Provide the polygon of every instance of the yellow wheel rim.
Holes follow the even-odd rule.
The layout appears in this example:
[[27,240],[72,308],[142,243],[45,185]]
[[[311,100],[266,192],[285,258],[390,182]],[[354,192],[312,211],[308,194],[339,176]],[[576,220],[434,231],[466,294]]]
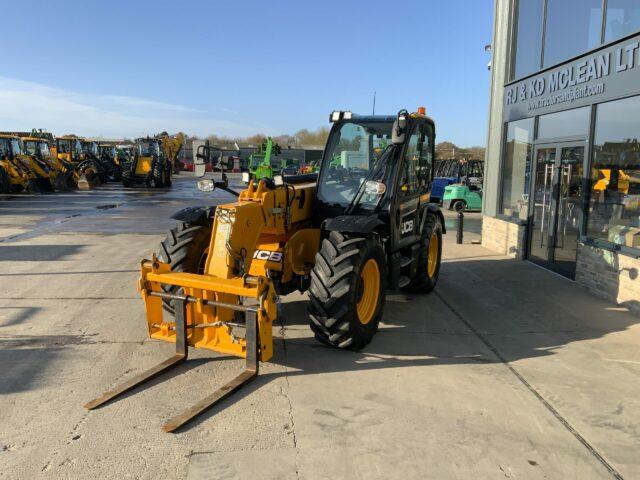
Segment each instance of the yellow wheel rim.
[[373,319],[378,301],[380,286],[380,271],[377,262],[373,259],[369,259],[365,264],[360,273],[359,299],[357,305],[357,313],[360,323],[367,325]]
[[438,260],[439,242],[439,238],[436,232],[434,231],[431,236],[428,249],[427,268],[428,277],[431,278],[435,276],[437,268]]

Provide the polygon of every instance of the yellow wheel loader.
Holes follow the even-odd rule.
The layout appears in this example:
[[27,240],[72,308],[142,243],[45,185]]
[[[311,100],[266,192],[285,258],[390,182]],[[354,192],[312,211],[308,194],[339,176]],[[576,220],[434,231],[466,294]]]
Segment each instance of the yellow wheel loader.
[[74,135],[65,135],[56,139],[56,156],[58,160],[62,162],[75,172],[74,177],[75,182],[78,188],[83,189],[90,189],[100,184],[100,176],[101,168],[95,158],[97,154],[97,144],[94,142],[88,142]]
[[14,192],[26,190],[33,192],[48,192],[53,191],[55,175],[52,174],[49,166],[38,158],[25,152],[23,144],[19,136],[11,134],[0,134],[1,151],[0,158],[3,166],[0,181],[0,188],[3,192],[7,190],[7,184],[9,192]]
[[170,187],[172,182],[173,166],[182,147],[185,137],[181,134],[171,136],[164,132],[154,137],[139,138],[135,142],[131,157],[122,163],[122,183],[126,187],[144,186],[148,188],[157,188]]
[[44,165],[49,172],[50,181],[57,190],[67,190],[75,186],[73,179],[73,170],[66,167],[62,162],[57,159],[55,154],[50,150],[49,143],[45,138],[32,136],[21,137],[25,153],[35,158],[40,164]]
[[257,376],[260,362],[268,361],[273,355],[272,329],[279,315],[279,297],[296,290],[309,292],[309,326],[319,341],[332,347],[357,350],[366,346],[374,337],[382,317],[387,289],[403,289],[409,292],[429,292],[435,287],[440,269],[444,220],[438,206],[429,202],[434,153],[435,125],[421,108],[411,115],[404,109],[395,116],[358,116],[348,112],[333,112],[330,118],[333,123],[318,174],[251,180],[240,194],[230,189],[224,172],[220,181],[202,180],[197,183],[204,192],[219,188],[239,197],[235,203],[184,209],[172,217],[179,221],[150,259],[142,261],[138,289],[145,303],[147,326],[151,338],[176,343],[175,355],[85,405],[89,410],[98,407],[186,360],[189,347],[206,349],[247,359],[245,369],[235,378],[165,424],[163,430],[172,432]]

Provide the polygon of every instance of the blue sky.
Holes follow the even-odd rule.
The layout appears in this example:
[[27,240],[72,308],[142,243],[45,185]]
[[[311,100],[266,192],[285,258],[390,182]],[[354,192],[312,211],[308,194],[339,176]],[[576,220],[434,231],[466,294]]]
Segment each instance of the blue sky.
[[450,140],[465,147],[485,143],[489,85],[488,56],[483,47],[491,41],[493,0],[411,1],[318,0],[152,1],[30,1],[28,12],[16,2],[5,5],[3,28],[3,60],[0,64],[0,131],[43,127],[57,134],[74,133],[82,135],[129,136],[181,130],[191,134],[246,135],[292,133],[301,128],[313,129],[326,124],[331,109],[349,109],[357,113],[370,113],[373,93],[377,91],[377,113],[394,113],[401,108],[412,110],[422,104],[436,121],[438,140]]

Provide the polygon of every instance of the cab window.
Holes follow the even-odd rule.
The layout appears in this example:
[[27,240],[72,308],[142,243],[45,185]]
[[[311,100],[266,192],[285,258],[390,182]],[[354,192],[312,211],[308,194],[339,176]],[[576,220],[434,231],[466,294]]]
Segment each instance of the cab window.
[[401,192],[406,195],[417,193],[423,187],[430,187],[432,163],[433,165],[432,127],[425,124],[419,124],[414,129],[407,142],[401,168],[400,183]]
[[0,138],[0,159],[11,156],[11,152],[10,148],[9,139],[5,138]]

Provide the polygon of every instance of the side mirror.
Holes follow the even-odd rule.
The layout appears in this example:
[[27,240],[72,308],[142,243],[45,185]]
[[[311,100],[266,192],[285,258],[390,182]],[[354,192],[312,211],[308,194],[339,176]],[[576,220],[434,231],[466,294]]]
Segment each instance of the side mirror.
[[392,143],[397,145],[398,144],[403,144],[405,141],[406,134],[408,113],[407,110],[400,110],[394,123],[392,131]]

